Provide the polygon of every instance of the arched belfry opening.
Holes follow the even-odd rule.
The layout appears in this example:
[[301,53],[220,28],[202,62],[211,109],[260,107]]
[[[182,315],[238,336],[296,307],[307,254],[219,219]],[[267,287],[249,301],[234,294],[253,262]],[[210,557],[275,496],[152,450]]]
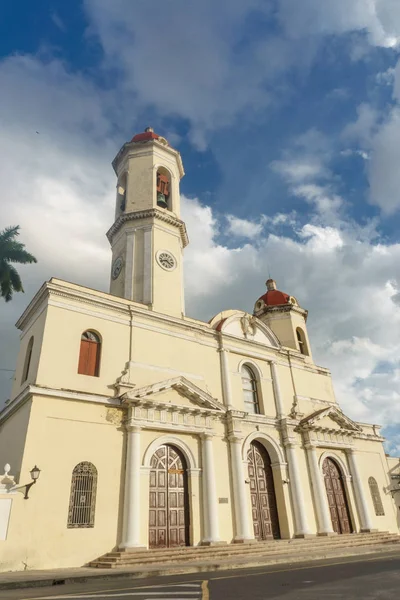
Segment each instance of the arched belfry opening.
[[126,208],[127,181],[127,173],[124,173],[119,179],[117,184],[116,205],[116,219],[120,215],[125,212]]
[[171,180],[170,173],[163,167],[159,167],[157,170],[156,182],[157,198],[157,206],[168,210],[172,210],[171,199]]

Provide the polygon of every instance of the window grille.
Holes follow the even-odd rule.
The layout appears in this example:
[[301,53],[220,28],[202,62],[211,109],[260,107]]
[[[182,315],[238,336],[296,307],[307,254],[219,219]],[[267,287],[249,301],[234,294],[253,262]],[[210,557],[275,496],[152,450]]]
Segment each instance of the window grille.
[[81,462],[73,470],[71,485],[71,490],[68,517],[68,528],[87,528],[94,527],[96,494],[97,486],[97,469],[92,463],[86,462]]
[[370,491],[376,515],[379,516],[384,516],[385,514],[380,494],[378,485],[374,477],[370,477],[368,480]]
[[242,384],[243,393],[244,399],[244,403],[246,411],[253,414],[259,414],[260,412],[258,396],[257,389],[257,381],[255,376],[252,370],[248,366],[243,366],[241,370]]

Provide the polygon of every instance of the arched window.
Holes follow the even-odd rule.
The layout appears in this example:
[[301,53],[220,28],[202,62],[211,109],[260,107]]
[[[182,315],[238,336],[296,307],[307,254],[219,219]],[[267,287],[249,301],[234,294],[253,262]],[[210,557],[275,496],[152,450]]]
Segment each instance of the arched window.
[[379,516],[384,516],[385,514],[380,494],[378,485],[374,477],[370,477],[368,480],[370,491],[376,515]]
[[92,331],[86,331],[81,335],[80,353],[79,358],[78,373],[91,376],[99,376],[101,345],[100,337]]
[[34,337],[32,336],[29,341],[27,348],[24,365],[21,383],[24,383],[28,378],[31,361],[32,354],[34,341]]
[[69,506],[67,528],[85,528],[94,527],[96,494],[97,488],[97,469],[91,462],[80,462],[74,469],[72,475],[70,499]]
[[244,399],[245,410],[249,413],[255,414],[259,414],[260,411],[257,388],[257,380],[255,375],[253,371],[249,366],[243,365],[241,369],[242,386]]
[[170,177],[168,171],[161,167],[157,171],[156,190],[157,188],[157,205],[163,208],[171,210],[171,205],[170,198],[171,190]]
[[305,355],[308,355],[308,350],[305,336],[304,332],[301,328],[297,328],[296,331],[297,339],[299,347],[300,352]]
[[127,179],[127,174],[125,173],[118,179],[117,189],[116,212],[116,218],[125,211],[126,207],[126,201]]

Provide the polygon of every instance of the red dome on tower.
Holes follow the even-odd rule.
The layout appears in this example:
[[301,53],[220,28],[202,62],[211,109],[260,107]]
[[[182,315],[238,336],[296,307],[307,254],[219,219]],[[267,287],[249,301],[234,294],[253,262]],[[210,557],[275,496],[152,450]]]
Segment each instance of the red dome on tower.
[[268,279],[266,283],[267,287],[267,292],[258,299],[263,300],[265,304],[270,306],[286,304],[290,303],[290,295],[276,289],[276,282],[272,279]]
[[159,140],[166,145],[169,146],[169,144],[167,140],[163,137],[155,133],[152,127],[147,127],[144,132],[134,135],[131,141],[132,142],[144,142],[154,140]]

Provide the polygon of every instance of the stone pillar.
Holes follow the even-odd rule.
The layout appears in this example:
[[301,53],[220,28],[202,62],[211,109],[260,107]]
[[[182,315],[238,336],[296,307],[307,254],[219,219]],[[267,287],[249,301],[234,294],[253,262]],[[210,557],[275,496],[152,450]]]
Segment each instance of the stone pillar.
[[141,522],[140,505],[140,427],[130,425],[127,428],[127,448],[125,474],[124,509],[123,522],[123,534],[121,548],[138,548],[143,547],[140,543],[140,526]]
[[310,472],[314,502],[317,515],[318,531],[318,535],[325,536],[332,536],[336,534],[333,530],[332,523],[325,486],[322,474],[319,467],[317,458],[316,449],[313,445],[307,444],[306,449],[307,456]]
[[221,374],[223,395],[224,403],[227,408],[230,409],[233,407],[232,400],[232,392],[231,381],[229,372],[228,355],[227,357],[228,351],[221,347],[219,350],[220,355],[221,369]]
[[202,461],[203,465],[202,476],[203,500],[204,514],[204,523],[205,535],[202,542],[203,545],[210,545],[220,543],[218,520],[218,511],[216,485],[214,464],[212,434],[203,434],[202,439]]
[[360,520],[361,532],[366,532],[377,531],[373,528],[368,505],[365,497],[364,490],[362,485],[355,453],[354,449],[350,449],[347,454],[349,459],[350,471],[353,483],[356,502]]
[[233,493],[236,535],[234,541],[238,543],[242,542],[254,541],[254,536],[250,529],[248,505],[248,496],[246,488],[245,477],[241,452],[242,439],[235,436],[229,436],[231,463],[233,486]]
[[289,442],[286,447],[287,458],[291,491],[295,525],[295,537],[305,537],[311,535],[310,532],[307,520],[305,503],[299,467],[298,462],[298,458],[296,454],[296,449],[297,445]]
[[272,360],[270,364],[271,368],[271,372],[273,388],[277,415],[278,420],[279,419],[284,417],[284,411],[282,397],[280,388],[276,362]]

